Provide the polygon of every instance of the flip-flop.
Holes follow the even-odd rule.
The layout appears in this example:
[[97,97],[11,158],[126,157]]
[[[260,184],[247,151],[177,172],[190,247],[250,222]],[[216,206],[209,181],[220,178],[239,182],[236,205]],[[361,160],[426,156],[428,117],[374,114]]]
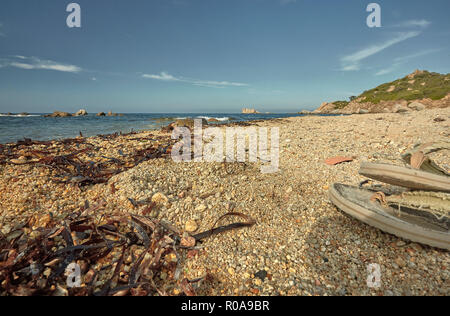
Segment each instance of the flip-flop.
[[[329,191],[329,196],[332,203],[349,215],[369,225],[396,236],[416,242],[439,248],[450,250],[450,235],[448,215],[450,212],[450,195],[443,193],[424,192],[418,193],[416,197],[418,201],[424,200],[428,202],[426,198],[422,198],[420,194],[423,194],[427,198],[431,193],[433,201],[431,204],[438,202],[437,209],[439,212],[428,213],[427,209],[428,205],[422,207],[413,205],[418,204],[407,197],[402,201],[402,195],[399,196],[387,197],[382,193],[342,184],[334,184]],[[436,208],[435,205],[430,208]],[[443,209],[439,211],[442,205]]]
[[425,155],[430,153],[444,149],[450,149],[450,143],[446,142],[440,142],[436,143],[416,144],[413,149],[402,155],[403,160],[411,166],[406,167],[377,163],[362,162],[359,172],[360,174],[372,179],[378,180],[385,183],[406,187],[411,189],[450,192],[450,176],[445,170],[441,168]]
[[372,179],[386,183],[416,190],[433,191],[450,192],[450,176],[440,175],[426,171],[415,169],[411,167],[398,166],[380,163],[375,163],[363,162],[360,167],[359,174]]

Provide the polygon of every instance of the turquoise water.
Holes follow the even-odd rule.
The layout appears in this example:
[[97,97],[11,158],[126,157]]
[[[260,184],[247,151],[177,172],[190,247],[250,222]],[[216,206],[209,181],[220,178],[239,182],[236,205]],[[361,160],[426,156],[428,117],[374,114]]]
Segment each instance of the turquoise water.
[[44,140],[70,138],[78,136],[80,132],[85,136],[92,136],[100,134],[109,134],[117,132],[121,132],[126,133],[132,131],[136,131],[158,129],[163,126],[178,118],[216,118],[222,122],[243,121],[274,118],[279,118],[297,116],[302,116],[298,114],[227,114],[207,113],[203,114],[183,113],[169,114],[124,114],[124,116],[110,117],[99,117],[92,115],[81,117],[55,118],[47,118],[40,114],[34,114],[27,116],[9,115],[0,115],[0,143],[5,143],[14,142],[26,138],[30,138],[34,140]]

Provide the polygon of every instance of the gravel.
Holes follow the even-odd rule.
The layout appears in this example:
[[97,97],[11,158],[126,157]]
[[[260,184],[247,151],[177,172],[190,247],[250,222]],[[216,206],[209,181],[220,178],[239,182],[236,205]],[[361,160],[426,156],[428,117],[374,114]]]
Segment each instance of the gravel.
[[[426,110],[404,114],[374,114],[328,117],[310,116],[260,122],[254,124],[263,127],[280,127],[280,171],[273,174],[261,174],[259,163],[176,163],[169,159],[150,160],[111,178],[108,183],[93,186],[80,190],[73,186],[57,184],[50,180],[50,170],[29,166],[0,166],[0,230],[6,235],[16,224],[31,219],[35,228],[43,226],[50,216],[63,217],[72,211],[82,208],[87,200],[92,204],[104,201],[106,205],[97,211],[98,215],[124,213],[142,214],[146,200],[157,202],[150,216],[169,221],[183,231],[198,232],[211,229],[217,219],[226,212],[239,212],[249,215],[258,222],[254,226],[228,232],[206,239],[195,254],[183,259],[183,272],[185,277],[193,279],[207,275],[214,279],[214,286],[199,286],[198,293],[203,295],[450,295],[449,252],[410,242],[385,233],[362,223],[344,214],[328,201],[327,190],[335,182],[357,185],[365,179],[357,174],[361,161],[379,161],[402,165],[400,155],[415,143],[448,140],[450,135],[449,128],[450,108]],[[367,287],[367,264],[379,264],[381,269],[381,288]],[[448,150],[430,155],[436,162],[448,170],[450,165],[450,156]],[[323,160],[335,156],[354,156],[354,161],[333,166],[326,165]],[[447,118],[446,121],[434,122],[435,117]],[[232,223],[231,219],[224,219],[220,224]],[[128,146],[133,146],[132,141],[122,140]]]

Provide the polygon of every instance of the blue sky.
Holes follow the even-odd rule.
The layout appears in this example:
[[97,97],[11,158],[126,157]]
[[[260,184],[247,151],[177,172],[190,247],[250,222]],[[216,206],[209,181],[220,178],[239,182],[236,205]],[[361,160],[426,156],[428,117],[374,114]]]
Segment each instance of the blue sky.
[[315,108],[325,101],[342,100],[383,83],[402,77],[418,68],[443,73],[450,73],[450,2],[446,0],[416,1],[410,0],[376,1],[381,7],[382,28],[368,28],[366,7],[372,1],[350,0],[334,1],[316,0],[77,0],[81,7],[82,28],[68,28],[66,6],[73,0],[1,0],[0,5],[0,112],[51,112],[61,110],[73,112],[85,107],[89,112],[107,111],[124,112],[239,112],[243,106],[254,107],[261,111],[289,112]]

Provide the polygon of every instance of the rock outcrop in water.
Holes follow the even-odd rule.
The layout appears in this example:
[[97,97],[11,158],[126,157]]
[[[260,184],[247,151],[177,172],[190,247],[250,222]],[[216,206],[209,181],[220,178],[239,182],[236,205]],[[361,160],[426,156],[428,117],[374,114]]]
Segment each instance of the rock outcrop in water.
[[257,114],[259,113],[256,109],[250,108],[243,108],[242,110],[242,114]]
[[84,109],[80,109],[79,111],[74,114],[74,116],[87,116],[88,114],[86,110]]
[[56,111],[52,114],[45,115],[45,117],[70,117],[73,115],[67,112]]

